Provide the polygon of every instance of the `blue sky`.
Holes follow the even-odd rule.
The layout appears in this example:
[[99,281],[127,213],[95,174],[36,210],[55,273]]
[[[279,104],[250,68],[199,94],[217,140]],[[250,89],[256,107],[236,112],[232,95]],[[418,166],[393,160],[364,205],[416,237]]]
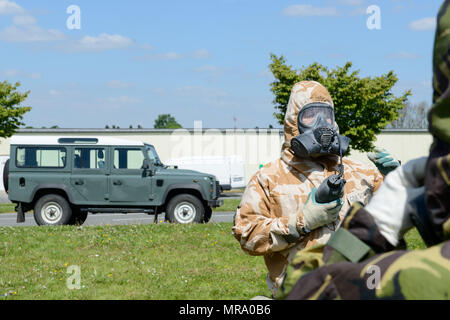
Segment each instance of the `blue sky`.
[[[348,60],[364,76],[375,76],[394,70],[400,79],[393,92],[399,94],[410,88],[413,93],[412,102],[431,102],[432,54],[436,15],[442,1],[434,0],[327,0],[319,1],[216,0],[166,1],[139,0],[129,1],[79,0],[54,0],[26,1],[0,0],[0,80],[21,81],[21,90],[31,90],[26,103],[34,108],[24,118],[25,124],[36,127],[57,125],[64,128],[102,128],[107,124],[127,128],[131,125],[151,128],[158,114],[171,113],[184,127],[193,128],[195,120],[202,120],[205,128],[233,128],[235,116],[239,128],[278,126],[274,117],[273,95],[270,91],[270,84],[273,80],[268,68],[270,52],[284,55],[289,64],[297,68],[317,62],[330,67],[341,66]],[[381,30],[368,30],[366,23],[370,15],[365,12],[370,5],[378,5],[381,16]],[[65,24],[70,15],[66,11],[70,5],[77,5],[81,11],[81,29],[69,30]]]

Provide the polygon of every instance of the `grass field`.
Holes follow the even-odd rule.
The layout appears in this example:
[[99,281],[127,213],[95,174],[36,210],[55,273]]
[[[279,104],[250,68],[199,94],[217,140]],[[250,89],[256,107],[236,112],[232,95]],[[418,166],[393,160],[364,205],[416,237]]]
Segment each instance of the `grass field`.
[[[177,225],[170,224],[123,226],[81,227],[46,227],[0,228],[0,298],[7,299],[248,299],[256,295],[269,294],[265,281],[266,271],[262,257],[254,257],[244,254],[231,234],[232,223],[211,224]],[[79,266],[81,271],[81,290],[68,290],[66,282],[72,274],[66,272],[71,265]]]
[[410,250],[415,250],[427,248],[416,228],[414,228],[405,234],[404,239],[407,245],[407,249]]
[[[232,223],[179,225],[170,224],[87,227],[23,227],[19,228],[5,227],[0,228],[0,299],[220,299],[248,299],[257,295],[270,295],[265,282],[266,270],[262,257],[254,257],[244,254],[231,234]],[[72,275],[70,271],[71,266],[78,266],[80,270],[80,289],[69,290],[67,283]],[[424,248],[423,243],[415,230],[411,230],[406,237],[409,249]]]
[[237,206],[240,204],[241,199],[224,199],[224,203],[221,207],[215,208],[212,210],[215,212],[234,211],[236,211]]
[[14,207],[15,209],[15,204],[0,204],[0,213],[13,213],[15,212]]

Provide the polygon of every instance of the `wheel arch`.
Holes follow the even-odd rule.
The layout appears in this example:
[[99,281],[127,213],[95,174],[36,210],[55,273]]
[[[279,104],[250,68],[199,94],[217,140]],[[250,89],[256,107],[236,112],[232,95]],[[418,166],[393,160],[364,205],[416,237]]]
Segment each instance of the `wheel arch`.
[[205,196],[203,190],[200,185],[194,184],[173,184],[168,186],[168,187],[164,193],[162,200],[162,203],[164,204],[164,208],[170,200],[172,198],[177,195],[182,194],[190,194],[197,197],[198,199],[204,203],[206,201]]
[[63,196],[68,202],[71,206],[73,204],[71,195],[69,191],[65,185],[50,184],[46,184],[44,185],[40,185],[35,188],[32,193],[31,200],[32,198],[31,204],[34,205],[38,199],[45,195],[50,194],[55,194]]

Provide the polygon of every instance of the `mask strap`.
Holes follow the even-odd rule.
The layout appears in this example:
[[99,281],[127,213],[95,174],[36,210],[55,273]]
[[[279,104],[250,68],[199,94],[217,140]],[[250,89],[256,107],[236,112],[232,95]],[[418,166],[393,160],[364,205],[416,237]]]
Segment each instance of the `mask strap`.
[[338,178],[342,178],[342,177],[344,173],[343,156],[342,154],[341,141],[339,134],[336,134],[336,136],[338,140],[339,149],[340,157],[340,166],[339,171]]

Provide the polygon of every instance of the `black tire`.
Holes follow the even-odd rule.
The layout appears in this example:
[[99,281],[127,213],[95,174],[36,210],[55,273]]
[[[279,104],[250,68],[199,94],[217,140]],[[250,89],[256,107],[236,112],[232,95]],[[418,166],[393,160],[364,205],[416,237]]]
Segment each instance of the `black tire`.
[[190,194],[181,194],[172,198],[167,205],[166,210],[166,218],[169,222],[174,223],[186,224],[189,223],[202,223],[204,219],[205,214],[205,210],[202,202],[196,197]]
[[82,211],[78,208],[76,207],[72,207],[72,215],[68,223],[70,225],[80,226],[83,225],[86,220],[88,216],[88,212],[86,211]]
[[212,208],[208,206],[205,206],[205,210],[204,221],[203,221],[204,223],[208,223],[212,216]]
[[8,159],[5,164],[3,171],[3,182],[4,188],[6,193],[8,193],[9,187],[8,183],[9,173],[9,164],[10,160]]
[[68,225],[70,220],[72,216],[72,210],[69,204],[65,198],[59,195],[55,194],[49,194],[40,198],[36,203],[34,209],[34,218],[36,222],[39,226],[52,225]]

